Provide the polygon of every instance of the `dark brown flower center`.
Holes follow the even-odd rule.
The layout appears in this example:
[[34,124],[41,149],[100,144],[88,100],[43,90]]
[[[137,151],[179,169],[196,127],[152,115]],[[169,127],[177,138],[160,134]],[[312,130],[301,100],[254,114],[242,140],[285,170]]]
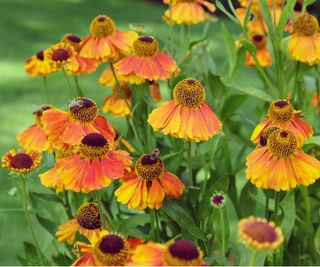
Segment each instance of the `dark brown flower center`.
[[267,140],[267,143],[269,151],[271,152],[273,156],[280,158],[285,158],[290,156],[296,151],[297,147],[297,141],[293,133],[289,131],[285,130],[277,130],[273,132],[272,132]]
[[134,43],[134,51],[136,55],[143,57],[152,57],[158,52],[159,48],[158,43],[153,37],[149,36],[145,36],[138,38]]
[[110,36],[114,33],[115,29],[115,24],[113,20],[110,17],[103,15],[99,16],[97,16],[91,23],[90,27],[90,31],[94,38],[104,38]]
[[42,62],[44,59],[44,53],[42,49],[41,51],[39,51],[36,55],[37,59],[41,60]]
[[24,153],[18,153],[12,158],[11,158],[10,162],[12,167],[18,169],[29,169],[31,168],[33,164],[33,160],[32,159],[28,154]]
[[57,61],[55,62],[62,61],[66,61],[69,57],[70,56],[68,50],[67,50],[63,48],[57,48],[59,49],[55,49],[52,54],[52,60]]
[[196,246],[191,242],[187,240],[179,240],[169,246],[169,251],[172,256],[184,260],[191,260],[195,259],[199,257],[199,252]]
[[143,155],[137,160],[135,167],[136,174],[141,178],[145,180],[151,181],[158,178],[162,175],[164,167],[163,162],[160,160],[159,155],[160,151],[156,149],[151,152],[151,153]]
[[268,112],[269,116],[275,121],[281,123],[285,123],[291,120],[294,115],[294,109],[292,105],[289,101],[285,100],[277,100],[270,105]]
[[98,205],[96,203],[90,202],[91,203],[86,203],[84,204],[78,209],[76,217],[79,224],[83,227],[87,229],[96,229],[101,228],[100,214]]
[[98,109],[95,103],[90,99],[82,97],[73,100],[70,105],[69,108],[70,113],[72,117],[73,118],[77,121],[81,123],[89,123],[91,122],[97,117]]
[[317,33],[319,29],[319,25],[318,21],[316,17],[308,14],[306,14],[299,17],[298,18],[294,24],[294,30],[299,34],[305,36],[311,36]]
[[96,147],[103,147],[107,145],[107,141],[101,134],[97,133],[91,133],[87,135],[81,140],[81,143],[87,145],[87,146]]
[[81,38],[75,35],[68,35],[67,38],[68,39],[72,42],[75,43],[80,43],[81,42]]
[[107,253],[115,254],[120,252],[124,247],[125,246],[124,241],[122,238],[116,235],[111,234],[109,235],[103,236],[100,242],[99,247],[99,248],[102,252]]
[[244,233],[248,235],[252,239],[261,243],[266,242],[272,242],[276,241],[277,237],[277,233],[276,232],[268,223],[264,222],[254,221],[256,222],[248,222],[245,227],[244,229]]

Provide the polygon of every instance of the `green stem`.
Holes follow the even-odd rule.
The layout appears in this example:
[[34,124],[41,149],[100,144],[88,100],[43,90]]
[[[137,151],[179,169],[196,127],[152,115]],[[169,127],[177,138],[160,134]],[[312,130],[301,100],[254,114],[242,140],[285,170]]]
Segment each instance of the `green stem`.
[[309,194],[308,189],[307,187],[301,185],[299,188],[304,202],[305,215],[305,219],[308,224],[310,228],[310,229],[314,229],[313,228],[311,217],[311,206]]
[[255,266],[256,260],[257,250],[253,250],[252,253],[251,257],[250,258],[249,266]]
[[160,241],[159,228],[159,224],[158,211],[155,209],[153,209],[154,216],[155,220],[155,226],[156,238],[156,242],[159,242]]
[[73,88],[67,76],[67,75],[66,71],[64,67],[62,67],[62,72],[66,81],[67,82],[72,94],[76,96],[77,96],[74,92]]
[[192,187],[193,185],[194,187],[195,183],[192,173],[192,143],[190,142],[188,142],[188,168],[189,181]]
[[45,265],[43,257],[41,252],[40,247],[33,229],[30,217],[30,215],[28,210],[27,197],[26,178],[23,176],[21,176],[22,184],[22,202],[25,213],[26,218],[28,226],[34,241],[37,252],[41,261],[42,265]]
[[170,0],[169,7],[169,15],[170,19],[169,26],[169,39],[170,45],[173,40],[173,30],[172,15],[172,0]]
[[220,208],[219,211],[220,218],[221,232],[222,237],[221,248],[221,254],[223,259],[225,259],[226,249],[226,237],[225,232],[224,215],[224,208]]
[[77,94],[78,96],[83,97],[84,95],[79,85],[78,78],[78,77],[74,75],[74,79],[76,87]]
[[45,88],[46,102],[48,104],[50,103],[49,92],[47,84],[47,77],[45,76],[43,76],[44,88]]
[[265,217],[268,221],[269,219],[269,205],[270,191],[268,190],[266,190],[266,197],[265,212]]
[[110,66],[113,74],[113,76],[116,82],[116,85],[122,96],[125,100],[125,102],[129,109],[131,110],[131,107],[128,101],[127,96],[120,83],[118,79],[115,71],[114,66],[112,62],[110,62]]
[[277,225],[278,221],[278,215],[279,203],[279,199],[280,195],[279,192],[275,191],[274,198],[274,204],[275,202],[274,206],[275,204],[274,209],[274,221]]
[[63,191],[64,195],[65,204],[64,205],[66,209],[67,214],[69,218],[69,219],[73,217],[72,215],[71,208],[69,200],[68,193],[67,191]]
[[106,228],[106,223],[105,225],[106,220],[104,215],[102,203],[99,190],[97,190],[96,193],[96,197],[99,209],[101,223],[102,229],[106,229],[105,226]]

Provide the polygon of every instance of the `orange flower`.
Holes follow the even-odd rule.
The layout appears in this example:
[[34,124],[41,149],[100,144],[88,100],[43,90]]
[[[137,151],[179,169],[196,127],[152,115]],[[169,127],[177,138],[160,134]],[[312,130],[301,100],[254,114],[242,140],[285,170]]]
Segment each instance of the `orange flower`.
[[50,109],[52,107],[48,105],[42,105],[33,112],[35,120],[35,124],[32,125],[25,130],[20,133],[17,137],[17,139],[22,147],[26,149],[28,148],[39,152],[46,151],[50,151],[51,149],[51,145],[45,132],[43,128],[42,120],[42,116],[45,111]]
[[[110,67],[109,67],[104,70],[99,79],[99,83],[102,85],[110,87],[112,87],[116,86],[116,81]],[[115,73],[117,78],[119,82],[125,82],[131,84],[141,84],[145,82],[145,78],[141,78],[133,74],[134,75],[121,76],[115,69]]]
[[277,248],[283,243],[284,239],[283,234],[281,228],[277,227],[273,222],[269,222],[262,218],[257,218],[250,216],[249,218],[241,219],[238,225],[238,232],[241,240],[254,249],[273,250]]
[[71,266],[124,266],[130,259],[131,253],[142,240],[135,238],[126,238],[118,233],[109,232],[104,229],[97,238],[92,238],[89,245],[81,242],[76,242],[75,245],[77,249],[76,253],[80,256]]
[[[213,13],[216,9],[215,5],[210,2],[206,0],[173,0],[171,9],[166,10],[163,18],[167,23],[180,24],[196,24],[204,22],[206,19],[207,14],[206,13],[206,9]],[[170,4],[170,0],[162,0],[166,4]]]
[[140,157],[136,163],[135,168],[131,169],[131,171],[126,173],[122,180],[122,184],[115,192],[115,196],[117,197],[117,201],[123,204],[128,204],[129,209],[146,209],[147,207],[151,209],[159,209],[162,205],[165,196],[177,198],[181,196],[185,186],[179,179],[177,176],[166,171],[162,162],[159,157],[159,150],[155,149],[149,154],[145,154]]
[[98,204],[92,202],[88,202],[82,205],[81,205],[76,214],[72,219],[65,223],[59,226],[57,233],[55,235],[60,242],[66,242],[73,245],[76,233],[78,232],[84,236],[89,240],[96,237],[99,237],[101,230],[102,232],[101,225],[100,216]]
[[16,153],[14,149],[13,149],[8,152],[2,157],[2,167],[10,169],[13,172],[22,173],[27,173],[31,171],[35,168],[39,166],[41,161],[41,157],[39,153],[35,151],[31,150],[20,150]]
[[105,98],[103,103],[102,110],[103,112],[107,112],[115,116],[129,116],[131,115],[131,111],[130,109],[132,100],[131,99],[131,93],[130,89],[126,83],[121,83],[122,90],[125,94],[125,96],[123,96],[123,94],[118,88],[116,84],[112,89],[112,95]]
[[146,243],[148,244],[142,244],[140,245],[134,250],[130,260],[126,265],[129,266],[164,266],[164,252],[166,248],[166,246],[162,244],[151,242]]
[[107,120],[102,116],[97,115],[98,113],[98,108],[94,101],[90,99],[82,97],[78,97],[73,100],[69,106],[69,111],[66,112],[56,108],[52,108],[44,113],[42,117],[42,121],[44,129],[54,149],[65,151],[71,148],[71,146],[79,145],[82,138],[87,134],[93,132],[101,133],[106,139],[113,140],[115,135],[114,130]]
[[296,137],[291,131],[282,129],[272,129],[265,138],[260,139],[260,145],[252,152],[247,156],[246,163],[247,167],[246,172],[246,177],[259,188],[270,189],[278,191],[282,190],[287,191],[299,185],[303,185],[307,186],[315,182],[320,177],[320,162],[315,158],[304,153],[298,145]]
[[311,126],[307,123],[301,120],[304,116],[300,114],[301,111],[294,110],[294,108],[291,103],[287,100],[277,100],[270,104],[268,112],[267,119],[262,122],[258,125],[256,127],[253,132],[251,136],[251,141],[258,142],[263,130],[269,126],[278,126],[285,129],[292,131],[296,138],[299,146],[301,146],[305,141],[307,139],[313,135],[313,130]]
[[205,90],[200,82],[192,78],[188,78],[179,82],[175,87],[173,91],[173,97],[174,99],[164,103],[158,108],[152,111],[148,119],[148,123],[152,126],[155,131],[161,130],[162,133],[167,135],[169,134],[177,138],[183,138],[188,141],[194,141],[198,142],[207,140],[216,134],[220,132],[222,124],[221,123],[209,105],[205,100]]
[[81,43],[80,57],[88,58],[103,61],[116,60],[123,55],[127,55],[131,52],[133,43],[138,37],[137,33],[132,31],[124,32],[116,29],[114,21],[109,17],[105,15],[99,15],[92,20],[90,27],[90,33]]
[[[253,31],[249,32],[249,37],[251,41],[256,47],[256,57],[260,66],[263,67],[267,67],[272,65],[272,59],[269,51],[267,46],[267,42],[266,35],[262,33],[260,33],[256,31]],[[246,60],[245,64],[249,67],[253,67],[256,66],[256,62],[254,58],[251,56],[249,52],[247,52],[246,55]]]
[[126,151],[118,150],[112,150],[112,144],[102,135],[98,133],[89,133],[81,141],[78,152],[75,154],[58,160],[54,168],[38,176],[45,187],[54,187],[58,190],[71,190],[77,192],[81,191],[86,193],[106,187],[110,185],[113,179],[118,179],[123,177],[125,168],[131,165],[132,159]]
[[25,70],[31,77],[40,76],[48,76],[52,71],[52,70],[48,61],[44,60],[44,52],[41,50],[35,55],[28,59],[27,60],[25,66]]
[[81,40],[81,38],[75,35],[71,34],[65,34],[61,40],[61,42],[66,43],[72,46],[74,49],[76,53],[72,59],[72,63],[68,64],[66,69],[68,73],[74,75],[87,74],[91,73],[96,70],[96,69],[99,64],[98,60],[85,58],[79,55],[80,50],[81,48],[80,44]]
[[318,21],[316,17],[308,14],[306,14],[299,17],[294,24],[294,31],[289,42],[288,47],[290,53],[294,60],[298,61],[312,65],[320,63],[320,38],[319,25]]
[[[123,76],[124,80],[128,81],[128,83],[133,76],[137,76],[140,78],[151,80],[165,80],[170,78],[174,74],[177,69],[176,62],[167,55],[159,51],[158,41],[154,38],[149,36],[145,36],[137,39],[134,43],[134,54],[126,57],[115,64],[115,67],[120,76]],[[128,76],[127,80],[124,78]]]
[[44,52],[44,60],[47,61],[50,66],[52,70],[52,72],[55,72],[61,69],[62,67],[69,68],[73,61],[73,58],[76,54],[74,47],[67,43],[62,42],[64,43],[59,43],[52,46],[46,50]]

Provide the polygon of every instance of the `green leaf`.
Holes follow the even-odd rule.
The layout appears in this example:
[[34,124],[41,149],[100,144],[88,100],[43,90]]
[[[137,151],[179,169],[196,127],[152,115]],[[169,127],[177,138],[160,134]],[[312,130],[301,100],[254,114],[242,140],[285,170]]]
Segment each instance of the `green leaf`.
[[177,202],[171,199],[167,199],[164,204],[162,208],[163,211],[172,219],[182,228],[185,230],[197,240],[197,239],[206,240],[206,239],[205,235],[201,229],[196,226],[195,227],[195,222],[191,216],[187,213],[185,209],[180,206]]
[[273,98],[267,93],[263,91],[252,86],[246,84],[242,84],[239,82],[232,82],[227,79],[223,77],[222,76],[221,80],[226,86],[230,87],[246,94],[262,100],[272,102],[273,100]]
[[[41,266],[42,264],[42,262],[37,251],[36,247],[32,244],[28,242],[24,241],[23,243],[25,255],[25,260],[29,266]],[[42,256],[44,259],[46,265],[50,265],[50,263],[45,259],[43,255]]]
[[289,243],[288,242],[294,227],[295,223],[296,210],[295,205],[295,193],[293,189],[286,194],[285,198],[281,201],[280,206],[284,213],[284,215],[281,223],[281,227],[283,230],[284,235],[285,239],[285,244]]
[[41,216],[40,216],[37,212],[36,217],[39,222],[48,232],[54,236],[55,236],[56,230],[57,232],[57,227],[55,223],[50,220],[45,218]]
[[150,215],[148,214],[137,214],[139,215],[135,215],[131,216],[128,218],[121,221],[119,227],[117,231],[122,232],[120,233],[126,234],[126,233],[128,230],[138,226],[150,223]]
[[223,33],[224,43],[225,43],[228,57],[229,69],[229,76],[230,76],[233,70],[236,63],[237,55],[237,48],[236,50],[235,42],[232,36],[229,31],[226,27],[224,23],[222,21],[221,25],[222,33]]
[[230,96],[225,100],[221,113],[221,118],[224,122],[225,121],[232,116],[235,112],[247,98],[247,96],[245,95],[236,94],[231,96]]
[[268,6],[267,0],[259,0],[260,9],[263,17],[268,27],[271,36],[273,32],[273,23],[272,16],[271,12],[273,12],[273,9]]
[[310,144],[314,144],[318,146],[320,146],[320,137],[318,134],[317,136],[313,136],[308,139],[305,143],[305,145]]
[[216,0],[216,4],[217,8],[227,16],[233,21],[237,23],[238,23],[238,21],[224,6],[219,0]]
[[[239,266],[249,266],[251,257],[253,252],[253,250],[243,244],[241,244],[241,250],[240,261]],[[264,264],[266,256],[266,252],[262,250],[263,251],[258,251],[256,255],[255,266],[264,266]]]
[[316,250],[319,255],[320,255],[320,226],[319,226],[315,234],[314,241],[314,245]]
[[254,213],[257,203],[252,197],[252,195],[256,196],[258,192],[257,188],[249,181],[248,181],[244,187],[241,192],[239,201],[241,204],[241,213],[242,217],[247,217],[253,214],[255,214]]
[[288,21],[290,17],[293,12],[293,10],[297,0],[287,0],[285,5],[283,9],[282,7],[282,11],[280,19],[278,24],[277,27],[278,34],[281,34],[283,30],[284,27]]
[[202,199],[199,204],[198,215],[199,219],[202,220],[208,216],[212,211],[213,208],[211,207],[210,203],[210,199],[215,191],[221,191],[225,193],[228,191],[229,183],[229,178],[227,175],[223,175],[225,176],[222,176],[206,191]]
[[243,39],[243,40],[240,41],[240,44],[249,52],[251,56],[255,57],[256,55],[256,47],[251,41]]
[[57,202],[63,204],[64,204],[62,199],[58,196],[53,194],[46,194],[34,192],[31,192],[31,195],[36,198],[43,200]]

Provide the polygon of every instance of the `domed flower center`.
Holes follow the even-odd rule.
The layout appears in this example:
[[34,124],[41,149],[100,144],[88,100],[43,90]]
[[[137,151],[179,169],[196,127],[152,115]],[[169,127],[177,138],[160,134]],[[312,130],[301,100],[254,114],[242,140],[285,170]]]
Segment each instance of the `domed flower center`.
[[276,130],[270,134],[268,138],[267,143],[268,148],[272,155],[279,158],[285,158],[290,156],[296,151],[297,147],[297,141],[293,133],[287,130]]
[[280,129],[279,127],[275,126],[270,126],[268,127],[267,127],[262,131],[259,142],[261,146],[263,146],[267,145],[267,142],[269,135],[275,131]]
[[81,141],[80,146],[80,152],[83,158],[92,160],[93,159],[101,158],[102,157],[109,151],[110,147],[108,142],[101,134],[97,133],[90,133],[85,136]]
[[113,20],[109,17],[104,15],[100,15],[100,16],[95,17],[90,26],[90,31],[94,38],[104,38],[113,35],[113,34],[115,30],[115,24]]
[[253,222],[248,222],[244,225],[243,232],[247,235],[252,239],[260,243],[268,242],[272,242],[276,241],[278,236],[274,228],[266,222],[260,221],[251,221]]
[[253,42],[258,49],[264,48],[266,45],[266,39],[264,35],[260,34],[253,34],[251,37],[252,42]]
[[271,104],[269,108],[268,113],[271,118],[272,119],[279,123],[285,123],[291,120],[294,115],[294,109],[292,105],[289,101],[285,100],[277,100]]
[[128,257],[129,252],[129,248],[128,244],[126,240],[120,236],[116,234],[109,234],[104,236],[103,236],[100,240],[96,245],[94,249],[94,256],[95,260],[100,264],[98,265],[109,266],[119,266],[124,265]]
[[162,175],[164,168],[163,162],[161,161],[159,157],[159,153],[157,154],[153,151],[157,151],[159,150],[154,150],[149,154],[145,154],[140,157],[137,161],[135,167],[135,171],[137,175],[141,178],[145,180],[151,181],[155,179],[157,179]]
[[44,59],[44,53],[42,49],[41,51],[39,51],[36,55],[37,59],[43,61]]
[[67,39],[72,42],[75,43],[80,43],[81,42],[81,38],[75,35],[69,34],[71,35],[67,35]]
[[144,36],[139,38],[135,41],[133,46],[134,50],[134,52],[137,56],[144,57],[152,57],[158,52],[159,48],[157,40],[156,40],[152,37],[148,36]]
[[205,100],[205,90],[201,83],[197,80],[188,78],[181,81],[176,85],[173,91],[173,97],[178,104],[183,107],[194,108],[201,106]]
[[225,201],[225,197],[223,193],[219,193],[215,192],[211,198],[211,205],[215,208],[219,208],[224,206]]
[[56,62],[60,62],[68,60],[70,56],[69,51],[63,48],[58,48],[54,50],[52,54],[52,60]]
[[81,38],[75,35],[71,34],[66,34],[68,35],[63,36],[61,40],[61,42],[62,42],[66,43],[72,46],[76,52],[79,52],[81,47],[80,46]]
[[97,116],[98,112],[98,108],[94,101],[90,99],[82,97],[81,97],[74,99],[71,103],[69,107],[70,114],[72,118],[78,122],[83,124],[93,122]]
[[100,216],[98,204],[91,202],[83,204],[78,210],[77,213],[76,218],[79,224],[86,229],[96,229],[101,228],[101,225]]
[[184,260],[191,260],[195,259],[199,257],[199,252],[195,244],[187,240],[178,240],[169,246],[169,251],[172,256]]
[[294,30],[299,34],[305,36],[311,36],[318,32],[319,28],[319,24],[317,18],[314,16],[307,14],[306,14],[299,17],[294,24]]
[[24,153],[17,153],[16,155],[11,158],[10,163],[12,168],[19,169],[29,169],[31,168],[33,164],[33,160],[32,159],[28,154]]

